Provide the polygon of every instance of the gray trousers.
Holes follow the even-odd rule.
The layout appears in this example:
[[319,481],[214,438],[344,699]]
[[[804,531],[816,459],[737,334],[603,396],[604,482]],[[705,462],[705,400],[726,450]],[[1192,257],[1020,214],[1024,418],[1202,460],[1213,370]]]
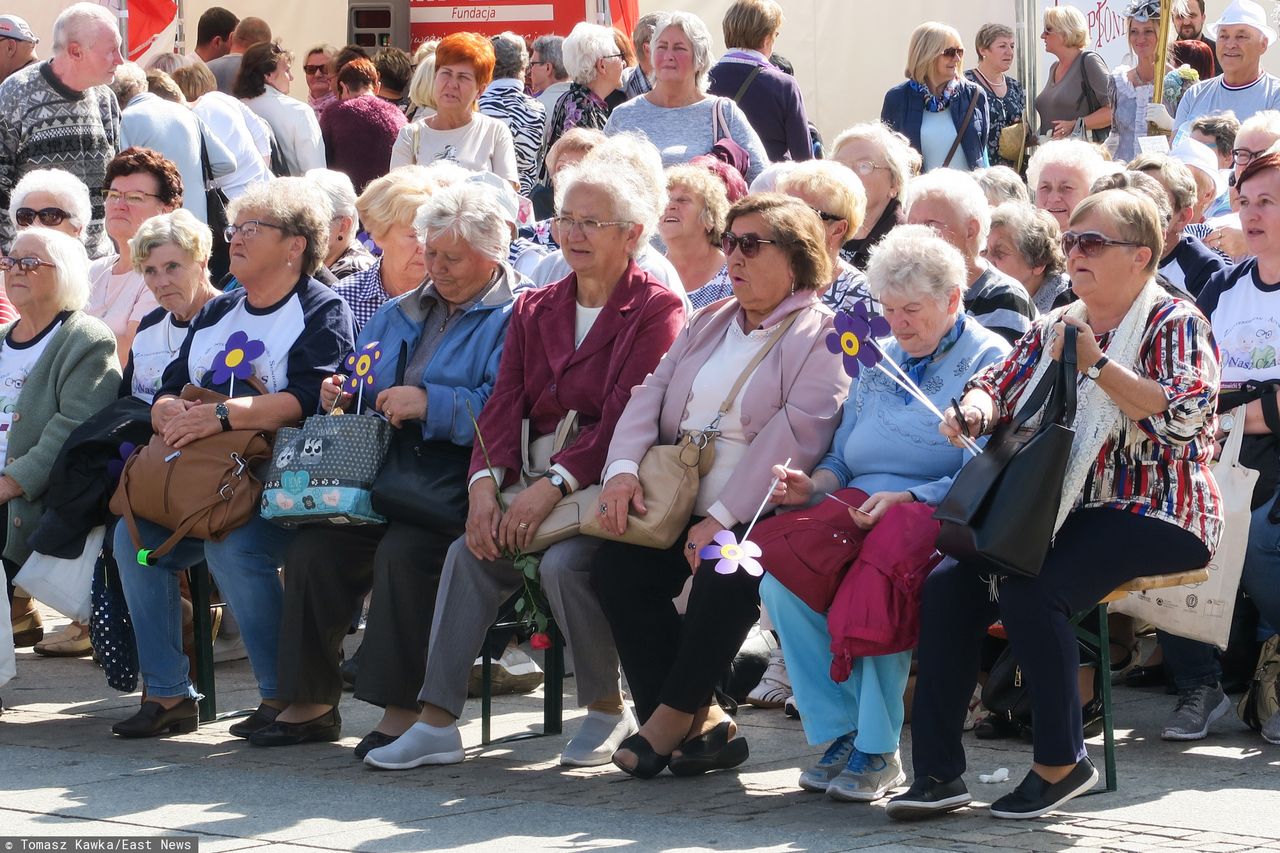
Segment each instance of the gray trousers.
[[[521,587],[521,576],[509,560],[484,561],[477,558],[467,549],[464,537],[453,541],[446,555],[436,600],[424,681],[418,699],[460,717],[465,704],[470,670],[503,603]],[[539,576],[556,622],[573,656],[578,703],[580,707],[621,693],[619,662],[610,627],[590,584],[590,572],[597,552],[604,540],[579,535],[551,546],[542,556]]]

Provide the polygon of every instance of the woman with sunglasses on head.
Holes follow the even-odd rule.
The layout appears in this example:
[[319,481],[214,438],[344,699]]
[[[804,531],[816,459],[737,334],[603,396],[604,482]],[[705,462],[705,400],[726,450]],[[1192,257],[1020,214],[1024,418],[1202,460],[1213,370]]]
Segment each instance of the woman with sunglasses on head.
[[1089,30],[1087,20],[1082,12],[1074,6],[1062,5],[1045,9],[1042,37],[1046,51],[1055,57],[1046,84],[1035,100],[1035,108],[1040,120],[1038,132],[1041,138],[1062,139],[1072,137],[1101,142],[1112,122],[1111,87],[1106,64],[1096,52],[1088,50]]
[[1033,768],[1016,788],[990,805],[994,818],[1038,818],[1091,788],[1099,776],[1084,747],[1078,678],[1079,646],[1069,620],[1127,581],[1154,570],[1178,573],[1208,564],[1222,529],[1221,499],[1208,467],[1213,455],[1219,364],[1208,320],[1190,303],[1169,294],[1155,280],[1165,230],[1153,201],[1133,191],[1113,189],[1091,195],[1076,207],[1062,241],[1077,302],[1040,317],[1007,357],[971,379],[957,409],[948,407],[941,430],[953,443],[989,432],[1012,417],[1062,357],[1067,326],[1076,329],[1077,395],[1074,438],[1064,476],[1054,534],[1038,576],[1005,576],[995,595],[989,566],[946,559],[927,579],[922,600],[917,687],[912,712],[914,784],[886,807],[891,819],[913,819],[956,809],[971,801],[962,776],[966,768],[962,730],[978,668],[980,646],[992,621],[1002,619],[1013,652],[1029,682],[1035,720]]
[[890,89],[884,97],[881,119],[893,129],[905,135],[923,158],[923,171],[944,167],[966,170],[988,166],[989,115],[986,90],[961,76],[965,51],[958,32],[947,24],[927,22],[913,30],[908,47],[906,81]]
[[[630,512],[646,513],[639,463],[654,444],[676,444],[687,432],[718,428],[712,466],[700,479],[694,511],[682,535],[666,550],[610,541],[595,555],[591,578],[611,628],[642,727],[613,753],[613,763],[629,775],[650,779],[668,766],[679,776],[741,765],[749,751],[734,722],[716,700],[716,687],[759,615],[758,578],[743,571],[717,573],[718,560],[701,558],[702,548],[743,532],[769,491],[772,466],[788,458],[796,469],[809,471],[830,444],[850,380],[825,345],[835,317],[817,295],[832,278],[826,235],[820,219],[806,203],[774,192],[746,197],[731,208],[723,238],[735,298],[714,303],[695,315],[659,366],[633,393],[610,445],[599,509],[604,527],[617,535],[626,531]],[[693,573],[693,587],[683,619],[672,602]],[[743,384],[725,410],[726,397],[739,379]]]
[[233,96],[241,99],[250,109],[268,123],[274,138],[272,170],[278,175],[300,176],[310,169],[326,167],[325,147],[316,113],[308,105],[289,96],[288,92],[293,78],[291,54],[273,42],[261,42],[245,51],[232,91]]
[[869,122],[855,125],[842,132],[832,144],[831,159],[852,170],[863,185],[866,197],[866,212],[858,228],[850,228],[840,256],[857,269],[866,269],[871,249],[900,221],[900,202],[910,179],[920,171],[921,158],[905,136],[893,130],[882,122]]

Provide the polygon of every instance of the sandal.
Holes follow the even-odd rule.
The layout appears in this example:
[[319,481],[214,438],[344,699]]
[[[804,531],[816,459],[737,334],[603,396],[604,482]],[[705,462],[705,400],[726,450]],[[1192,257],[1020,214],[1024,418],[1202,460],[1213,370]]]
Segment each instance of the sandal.
[[686,741],[680,747],[680,755],[671,757],[668,763],[672,774],[678,776],[694,776],[713,770],[731,769],[743,763],[749,756],[749,747],[745,737],[736,737],[730,740],[730,721],[724,720],[709,731]]
[[637,762],[634,768],[628,768],[621,765],[616,761],[616,753],[613,761],[614,765],[627,774],[637,778],[647,779],[655,777],[667,767],[670,760],[670,755],[661,755],[655,752],[651,745],[641,734],[637,733],[628,737],[620,743],[618,749],[627,749],[636,755]]

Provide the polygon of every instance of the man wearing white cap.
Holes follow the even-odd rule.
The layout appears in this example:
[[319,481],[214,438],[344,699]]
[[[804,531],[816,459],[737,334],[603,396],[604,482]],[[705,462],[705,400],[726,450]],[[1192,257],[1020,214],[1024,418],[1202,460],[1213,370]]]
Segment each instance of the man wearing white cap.
[[1178,104],[1176,119],[1160,103],[1148,106],[1147,120],[1166,131],[1177,129],[1180,133],[1197,117],[1231,110],[1242,121],[1260,110],[1280,108],[1280,78],[1262,71],[1261,62],[1263,54],[1276,40],[1277,34],[1268,24],[1266,13],[1261,5],[1251,0],[1233,0],[1216,23],[1206,26],[1205,32],[1216,40],[1218,61],[1222,71],[1220,75],[1192,86]]
[[35,50],[39,40],[25,20],[15,15],[0,15],[0,81],[6,79],[15,72],[38,61]]

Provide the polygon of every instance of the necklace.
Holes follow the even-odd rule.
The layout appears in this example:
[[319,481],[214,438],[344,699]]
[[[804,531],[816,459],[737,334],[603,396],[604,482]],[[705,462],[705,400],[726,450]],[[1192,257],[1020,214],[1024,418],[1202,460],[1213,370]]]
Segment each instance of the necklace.
[[1007,84],[1006,78],[1004,72],[1000,72],[998,81],[994,82],[989,79],[978,67],[974,67],[974,71],[986,85],[988,89],[994,90],[998,86],[1003,86]]

